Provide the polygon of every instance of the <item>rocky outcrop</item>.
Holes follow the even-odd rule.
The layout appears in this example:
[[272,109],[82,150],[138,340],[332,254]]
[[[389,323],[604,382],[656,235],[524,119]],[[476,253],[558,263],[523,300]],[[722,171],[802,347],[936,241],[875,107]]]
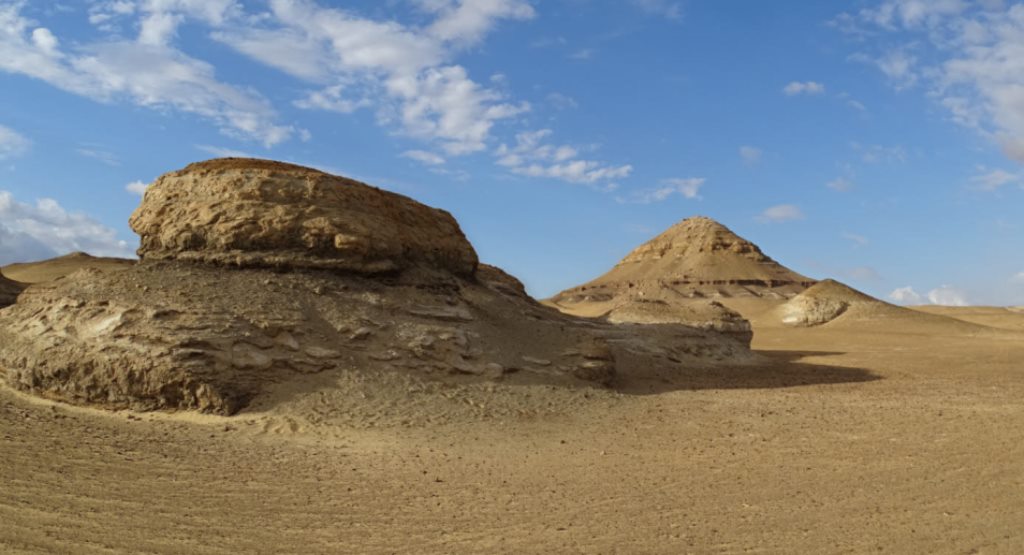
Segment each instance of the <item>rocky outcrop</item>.
[[753,356],[745,347],[718,334],[681,325],[622,326],[565,316],[530,299],[520,281],[496,268],[477,264],[475,253],[450,216],[401,196],[312,170],[265,161],[226,160],[198,164],[163,177],[150,187],[131,224],[143,236],[142,261],[113,271],[89,268],[29,288],[15,305],[0,313],[0,364],[8,385],[61,401],[117,408],[192,410],[233,415],[270,388],[306,383],[316,375],[398,372],[455,383],[485,381],[572,386],[609,385],[642,378],[664,383],[684,370],[722,362],[736,364]]
[[901,310],[897,307],[890,305],[834,280],[827,279],[820,282],[781,306],[778,310],[782,323],[787,325],[805,327],[822,325],[837,319],[853,307],[857,307],[860,311],[884,309]]
[[691,301],[672,303],[662,300],[649,300],[639,299],[634,302],[626,303],[609,311],[606,316],[607,320],[614,323],[665,324],[681,324],[704,330],[713,331],[727,335],[746,345],[751,343],[753,336],[751,324],[740,314],[716,301],[695,299]]
[[195,164],[160,177],[147,189],[143,201],[130,218],[130,226],[141,237],[140,259],[191,261],[245,267],[325,269],[366,274],[394,273],[416,267],[441,270],[464,276],[473,275],[479,260],[451,214],[422,205],[408,198],[351,180],[303,167],[271,161],[240,159],[219,159]]
[[24,288],[23,284],[14,281],[7,278],[0,272],[0,308],[13,304],[14,304],[18,296]]

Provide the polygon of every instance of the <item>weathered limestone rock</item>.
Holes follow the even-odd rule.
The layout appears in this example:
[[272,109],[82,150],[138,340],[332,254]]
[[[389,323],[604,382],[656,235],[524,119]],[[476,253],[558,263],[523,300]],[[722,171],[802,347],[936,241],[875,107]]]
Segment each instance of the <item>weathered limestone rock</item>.
[[130,226],[142,237],[138,255],[144,260],[171,260],[205,262],[231,266],[329,269],[368,274],[391,273],[422,265],[464,276],[472,275],[479,260],[451,214],[416,202],[408,198],[351,180],[303,167],[271,161],[243,159],[222,159],[193,164],[181,170],[165,174],[149,187],[139,208],[131,215]]

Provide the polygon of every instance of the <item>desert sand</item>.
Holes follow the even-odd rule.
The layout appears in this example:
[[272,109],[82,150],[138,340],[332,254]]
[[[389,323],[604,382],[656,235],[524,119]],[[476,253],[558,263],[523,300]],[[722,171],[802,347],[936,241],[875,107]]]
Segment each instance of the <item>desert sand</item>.
[[[260,244],[231,244],[232,223],[169,232],[133,221],[143,234],[143,263],[70,264],[22,264],[11,278],[34,283],[0,317],[6,385],[0,392],[0,553],[1020,553],[1024,544],[1024,312],[992,308],[894,307],[833,282],[776,278],[789,270],[743,244],[735,250],[770,270],[760,281],[708,270],[685,296],[662,292],[662,286],[681,288],[669,248],[655,266],[628,277],[658,299],[657,319],[677,306],[687,319],[716,303],[715,312],[748,323],[752,340],[672,323],[613,322],[608,314],[639,302],[609,285],[606,297],[571,303],[591,318],[561,313],[529,299],[513,277],[476,262],[471,245],[454,240],[443,253],[420,251],[399,232],[381,249],[351,228],[323,249],[279,248],[296,236],[277,224],[262,227],[275,236]],[[163,377],[182,360],[168,354],[187,329],[213,314],[222,319],[197,328],[209,365],[258,384],[240,404],[153,404],[154,396],[115,386],[130,378]],[[326,180],[298,169],[226,166],[171,173],[169,179],[192,179],[203,172],[271,171],[271,188],[289,189],[278,179]],[[224,337],[268,335],[237,360],[260,363],[216,366]],[[82,359],[101,374],[111,352],[129,365],[157,361],[111,381],[82,374]],[[279,368],[291,341],[276,339],[287,324],[303,355],[317,368]],[[45,345],[66,371],[42,372],[29,360],[32,345]],[[467,347],[422,349],[428,330],[439,347],[444,333],[467,333]],[[795,305],[832,316],[809,326],[785,321]],[[384,196],[419,223],[443,216]],[[348,316],[373,319],[379,326],[365,336],[346,322]],[[176,319],[144,314],[146,302],[171,305]],[[12,366],[48,382],[11,384]],[[253,324],[258,314],[289,314],[266,328]],[[316,230],[335,225],[315,213]],[[327,263],[346,266],[343,275],[323,269]],[[159,188],[142,206],[162,202]],[[576,372],[579,366],[600,371],[597,377]],[[326,305],[340,306],[335,324]],[[701,307],[687,312],[684,296]],[[134,355],[123,342],[142,346]]]

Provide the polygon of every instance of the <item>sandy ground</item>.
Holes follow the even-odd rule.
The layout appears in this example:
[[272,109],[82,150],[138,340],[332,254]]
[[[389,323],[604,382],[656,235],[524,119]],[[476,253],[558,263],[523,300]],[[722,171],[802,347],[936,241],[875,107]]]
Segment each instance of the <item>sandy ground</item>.
[[102,412],[39,401],[0,388],[0,552],[7,553],[805,553],[1023,553],[1024,547],[1024,332],[1024,314],[998,314],[1006,332],[955,336],[887,328],[790,330],[755,321],[754,347],[782,365],[695,380],[693,388],[642,395],[599,393],[587,402],[560,403],[563,397],[540,390],[523,392],[550,409],[542,416],[460,418],[444,424],[406,425],[385,418],[369,426],[345,426],[329,421],[299,420],[270,406],[229,418]]

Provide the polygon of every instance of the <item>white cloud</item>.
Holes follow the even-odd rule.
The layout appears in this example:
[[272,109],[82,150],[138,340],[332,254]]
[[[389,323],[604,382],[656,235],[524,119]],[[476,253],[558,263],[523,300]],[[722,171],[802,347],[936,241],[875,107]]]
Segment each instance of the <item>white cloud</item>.
[[971,178],[971,182],[975,188],[984,191],[995,191],[1009,184],[1015,184],[1024,187],[1024,176],[1019,173],[1012,173],[1002,169],[997,169],[987,170],[982,167],[982,173]]
[[113,167],[121,166],[121,163],[117,156],[112,153],[93,147],[81,147],[74,150],[79,154],[94,159],[104,164]]
[[759,148],[745,145],[739,148],[739,154],[744,163],[748,165],[753,165],[759,163],[763,155],[763,151]]
[[31,146],[31,141],[15,131],[0,124],[0,160],[12,158],[22,155],[28,151]]
[[363,108],[374,107],[382,124],[397,126],[404,134],[438,143],[448,154],[457,155],[485,150],[494,124],[529,110],[529,104],[509,102],[501,92],[483,86],[471,79],[464,67],[450,63],[452,57],[462,48],[477,43],[501,21],[533,18],[533,8],[524,0],[495,0],[477,1],[419,0],[420,7],[435,17],[427,27],[410,27],[395,21],[375,21],[342,9],[326,8],[308,0],[270,0],[270,12],[260,26],[231,28],[215,33],[214,37],[252,58],[320,86],[295,104],[307,109],[324,109],[346,113]]
[[464,0],[457,2],[450,0],[430,0],[423,3],[434,8],[440,15],[427,30],[431,35],[443,41],[448,41],[468,45],[477,44],[501,19],[513,19],[522,20],[534,18],[535,13],[530,4],[523,0],[482,0],[472,1]]
[[920,304],[924,298],[911,287],[907,286],[902,288],[897,288],[888,295],[889,299],[900,304],[909,305]]
[[802,82],[794,81],[786,85],[783,89],[783,93],[789,96],[793,96],[802,94],[813,95],[821,94],[825,92],[825,86],[820,83],[812,81]]
[[630,0],[633,4],[645,12],[673,20],[678,20],[682,19],[682,8],[680,3],[668,0]]
[[0,190],[0,260],[0,264],[42,259],[75,251],[82,251],[101,256],[133,257],[133,251],[126,242],[117,238],[115,231],[84,214],[68,212],[52,199],[39,199],[34,206],[16,201],[10,192]]
[[699,192],[701,188],[706,182],[706,178],[671,178],[662,180],[661,186],[653,189],[638,191],[629,197],[620,197],[616,200],[621,203],[627,203],[648,204],[662,202],[676,195],[689,199],[700,199]]
[[966,306],[969,304],[964,293],[960,290],[948,285],[943,285],[928,292],[927,298],[931,304],[946,306]]
[[827,187],[836,191],[843,192],[849,191],[854,188],[854,183],[850,179],[843,177],[839,177],[826,183]]
[[[127,101],[137,105],[157,110],[175,110],[211,120],[224,132],[234,136],[256,139],[269,146],[282,142],[293,133],[293,129],[275,124],[276,115],[267,100],[252,91],[232,86],[216,80],[214,66],[193,58],[169,46],[173,29],[185,18],[198,16],[209,23],[221,21],[235,3],[227,0],[204,2],[189,0],[148,0],[138,5],[145,18],[138,41],[120,39],[76,44],[72,50],[61,50],[59,39],[47,28],[38,26],[22,15],[23,1],[10,2],[0,5],[0,70],[41,80],[63,90],[101,102]],[[113,10],[95,14],[124,15],[124,3],[107,3]]]
[[[898,45],[889,40],[875,40],[874,44],[887,44],[887,49],[874,59],[880,69],[900,88],[916,82],[924,83],[929,97],[946,110],[951,120],[975,130],[1001,147],[1009,158],[1024,162],[1024,54],[1024,4],[993,1],[974,3],[957,0],[890,0],[875,8],[841,18],[844,22],[865,25],[873,32],[892,32]],[[855,59],[872,59],[862,55]]]
[[608,181],[628,177],[634,168],[630,165],[615,166],[596,161],[580,159],[578,149],[568,145],[554,145],[546,143],[545,139],[553,134],[550,129],[516,134],[516,145],[511,147],[502,143],[495,151],[498,165],[505,167],[518,175],[559,179],[570,182],[592,184],[599,181]]
[[1014,283],[1024,284],[1024,271],[1022,271],[1018,273],[1011,277],[1010,281]]
[[421,150],[410,150],[402,153],[402,156],[429,166],[436,166],[445,164],[446,160],[442,156],[429,152]]
[[125,186],[125,190],[130,193],[135,195],[142,196],[144,195],[147,188],[150,184],[137,180],[130,183]]
[[763,223],[779,223],[803,219],[805,217],[800,208],[794,205],[784,204],[770,207],[762,212],[756,219]]

